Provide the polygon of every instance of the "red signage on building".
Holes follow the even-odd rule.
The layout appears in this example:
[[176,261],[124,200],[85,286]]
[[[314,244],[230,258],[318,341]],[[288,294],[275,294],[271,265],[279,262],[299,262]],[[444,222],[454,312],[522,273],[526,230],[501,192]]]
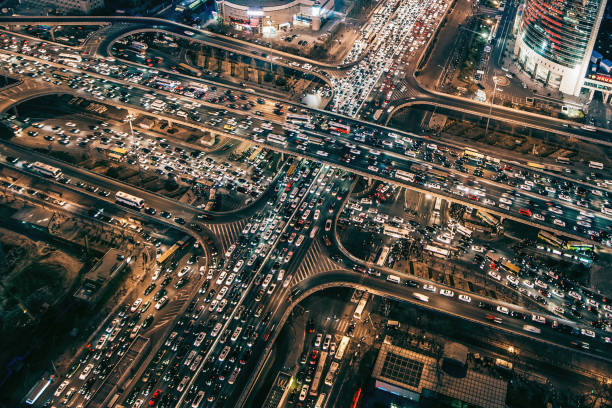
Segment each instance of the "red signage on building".
[[591,74],[587,77],[590,79],[612,84],[612,77],[606,75],[600,74]]

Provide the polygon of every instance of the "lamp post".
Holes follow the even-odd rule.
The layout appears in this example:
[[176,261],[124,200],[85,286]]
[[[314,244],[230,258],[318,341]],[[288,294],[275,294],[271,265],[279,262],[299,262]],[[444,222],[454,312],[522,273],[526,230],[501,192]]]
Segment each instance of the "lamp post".
[[496,77],[494,75],[493,79],[494,85],[494,91],[491,99],[489,113],[487,118],[487,122],[485,132],[485,139],[489,131],[488,130],[492,113],[493,103],[495,96],[497,90],[498,90]]

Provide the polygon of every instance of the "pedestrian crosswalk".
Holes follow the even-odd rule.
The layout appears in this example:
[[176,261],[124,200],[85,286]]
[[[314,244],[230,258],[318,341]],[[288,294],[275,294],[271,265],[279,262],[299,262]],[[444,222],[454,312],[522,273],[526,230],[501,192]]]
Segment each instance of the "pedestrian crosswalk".
[[174,320],[179,313],[182,309],[185,304],[191,297],[187,290],[182,290],[175,294],[174,296],[167,306],[166,306],[158,316],[152,329],[153,330],[157,329],[165,325],[169,320]]
[[348,329],[351,324],[354,324],[352,338],[357,340],[364,336],[366,336],[370,327],[369,325],[363,322],[350,319],[351,318],[342,318],[337,320],[332,320],[332,323],[324,330],[334,333],[340,337],[346,335]]
[[292,283],[294,285],[299,282],[319,273],[330,271],[339,268],[339,265],[332,261],[329,257],[324,247],[319,239],[315,239],[304,256],[295,273]]
[[221,245],[221,252],[225,252],[238,238],[246,224],[247,220],[246,219],[242,219],[237,221],[229,223],[217,224],[208,224],[207,226],[212,232],[215,236],[217,240]]

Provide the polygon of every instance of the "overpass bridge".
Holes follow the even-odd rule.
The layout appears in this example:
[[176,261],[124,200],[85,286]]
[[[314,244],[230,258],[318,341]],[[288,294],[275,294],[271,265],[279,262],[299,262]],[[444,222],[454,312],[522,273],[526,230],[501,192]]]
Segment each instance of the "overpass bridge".
[[[542,223],[496,207],[486,206],[481,203],[440,190],[423,186],[419,184],[410,183],[394,178],[389,175],[382,175],[367,168],[352,166],[339,161],[317,155],[312,152],[282,146],[265,141],[259,144],[275,151],[325,163],[369,179],[392,183],[416,192],[427,194],[445,199],[451,203],[456,203],[478,209],[500,217],[500,220],[508,219],[534,227],[563,235],[572,239],[587,241],[595,245],[600,244],[577,234],[570,230],[558,227],[554,224]],[[201,123],[165,114],[150,112],[139,106],[112,100],[112,105],[126,110],[129,114],[144,115],[208,132],[212,134],[220,134],[220,130]],[[3,106],[8,109],[24,100],[32,99],[38,96],[54,93],[54,88],[41,89],[41,85],[29,85],[30,81],[39,82],[32,79],[24,80],[19,86],[28,87],[29,91],[24,95],[13,93]],[[69,88],[62,88],[59,93],[68,93],[96,103],[100,103],[91,96],[80,91]],[[224,136],[253,143],[252,138],[236,134],[232,135],[224,134]],[[202,106],[213,109],[219,109],[219,106],[201,101]],[[227,109],[236,115],[245,116],[243,111]],[[567,203],[560,201],[560,205],[567,207]],[[171,93],[160,91],[155,91],[159,93]],[[110,101],[104,101],[107,105]],[[11,92],[10,88],[7,92]]]
[[[0,16],[0,25],[41,24],[49,25],[76,24],[115,24],[119,23],[128,24],[124,30],[112,31],[113,35],[123,36],[131,30],[148,29],[170,32],[185,37],[185,30],[194,31],[198,34],[187,38],[211,45],[229,48],[234,52],[240,51],[248,55],[254,50],[280,57],[288,61],[311,64],[322,72],[343,71],[349,68],[358,61],[343,65],[325,63],[279,51],[256,44],[224,36],[205,30],[198,30],[180,23],[153,17],[102,16]],[[516,110],[499,105],[494,106],[458,96],[441,93],[423,87],[412,73],[405,78],[413,96],[406,102],[406,107],[417,104],[427,105],[433,108],[437,106],[452,110],[488,117],[495,120],[517,123],[590,143],[597,143],[609,147],[612,131],[600,128],[595,132],[569,127],[576,123],[533,113]],[[105,41],[101,41],[99,50],[103,55],[116,37],[112,36]],[[404,105],[400,100],[398,105]],[[355,120],[351,117],[346,118],[350,120]]]

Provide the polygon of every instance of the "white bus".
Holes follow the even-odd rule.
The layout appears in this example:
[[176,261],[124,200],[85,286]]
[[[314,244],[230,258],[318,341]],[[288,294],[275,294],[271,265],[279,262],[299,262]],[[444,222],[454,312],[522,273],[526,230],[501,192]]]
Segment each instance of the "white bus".
[[446,249],[441,248],[431,245],[427,245],[424,247],[424,251],[425,250],[432,253],[433,255],[437,257],[444,258],[448,257],[450,251]]
[[32,165],[32,169],[44,176],[49,177],[56,179],[61,175],[61,169],[39,162],[34,162]]
[[267,135],[267,141],[271,143],[279,144],[284,147],[286,148],[287,146],[287,141],[285,136],[281,136],[276,134],[271,134]]
[[77,54],[60,53],[59,56],[60,61],[64,61],[69,62],[67,61],[74,62],[82,62],[82,57]]
[[388,246],[383,246],[382,250],[376,263],[379,266],[383,267],[386,260],[391,248]]
[[401,282],[400,277],[399,277],[395,275],[388,275],[387,277],[387,281],[398,284]]
[[342,340],[341,340],[335,355],[335,359],[339,361],[341,361],[348,346],[350,339],[348,336],[343,336]]
[[144,207],[145,203],[143,199],[129,194],[121,191],[118,191],[115,196],[116,202],[123,205],[139,210],[140,210]]
[[309,394],[312,396],[316,396],[318,393],[319,384],[321,379],[323,369],[327,358],[328,352],[325,351],[321,352],[314,378],[311,384]]
[[603,169],[603,163],[599,162],[591,161],[589,161],[588,165],[590,168],[599,169]]
[[457,224],[456,227],[456,231],[465,236],[470,237],[472,233],[472,230],[460,224]]
[[299,124],[297,125],[305,124],[310,122],[310,116],[293,114],[290,113],[286,115],[286,122],[288,123]]
[[320,146],[324,144],[324,141],[321,139],[316,137],[308,136],[307,140],[309,145],[311,144]]
[[412,173],[401,170],[396,170],[395,173],[395,177],[401,180],[413,183],[415,179],[415,175]]
[[358,304],[354,313],[354,317],[355,319],[360,320],[363,312],[367,303],[369,294],[365,293],[360,300]]
[[331,363],[331,364],[327,374],[325,378],[325,385],[330,386],[332,386],[335,379],[336,373],[339,367],[339,363],[335,361]]

